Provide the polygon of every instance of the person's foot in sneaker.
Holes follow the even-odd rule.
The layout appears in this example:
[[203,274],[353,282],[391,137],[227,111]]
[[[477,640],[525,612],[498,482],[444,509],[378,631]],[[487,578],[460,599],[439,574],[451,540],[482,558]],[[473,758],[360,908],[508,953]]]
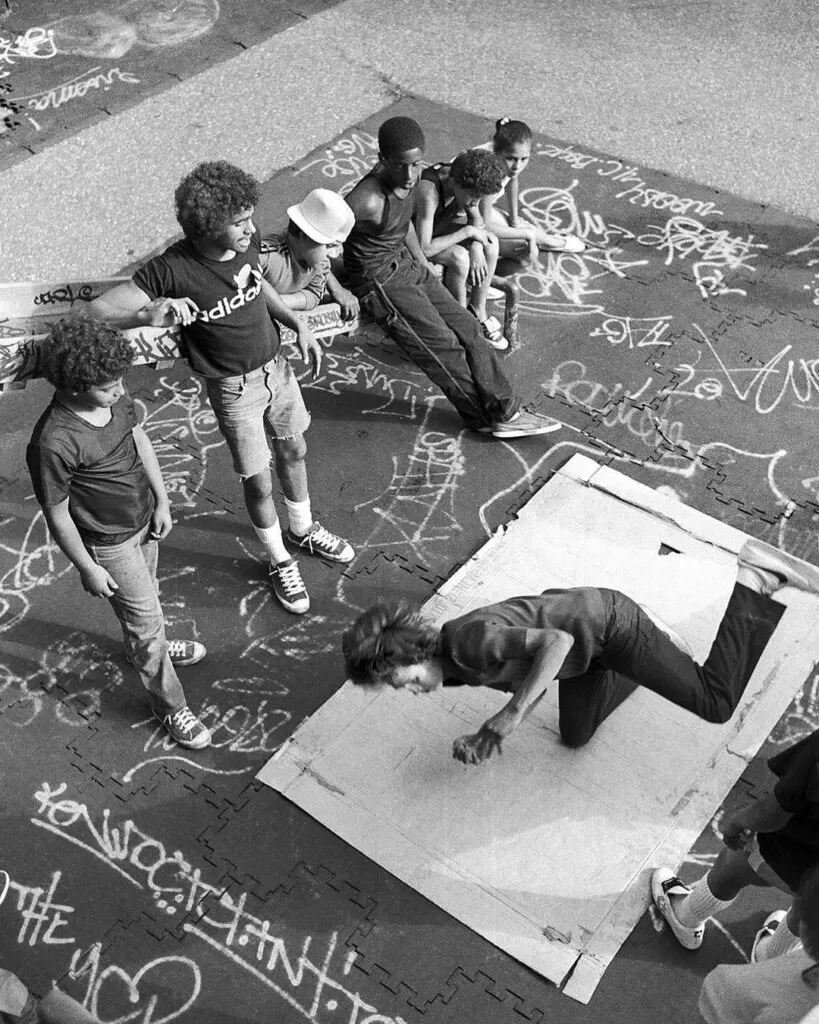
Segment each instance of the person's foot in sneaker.
[[509,349],[509,340],[503,335],[503,331],[499,320],[494,315],[490,316],[486,316],[482,319],[476,309],[471,304],[467,304],[467,309],[478,321],[482,329],[485,338],[492,347],[499,351],[505,351]]
[[677,917],[673,904],[673,900],[683,898],[691,893],[691,889],[667,868],[661,867],[653,872],[651,880],[651,891],[654,904],[671,929],[675,937],[684,948],[691,950],[698,949],[702,944],[704,933],[704,923],[690,927],[682,924]]
[[207,652],[205,645],[198,641],[168,640],[168,654],[173,666],[190,666],[196,664],[206,656]]
[[766,947],[780,924],[787,916],[787,911],[783,910],[776,910],[769,914],[766,918],[761,929],[756,934],[750,954],[750,963],[757,963],[766,960]]
[[342,563],[348,563],[354,558],[355,552],[351,545],[344,539],[330,532],[316,521],[312,525],[308,533],[302,536],[297,535],[289,527],[284,536],[286,542],[309,554],[318,556]]
[[154,715],[162,724],[173,739],[182,746],[193,749],[201,749],[210,745],[212,738],[210,731],[193,713],[187,705],[175,711],[164,716],[155,711]]
[[269,575],[274,594],[281,605],[287,610],[295,614],[305,614],[310,609],[310,600],[297,563],[293,558],[275,564],[271,563]]
[[563,424],[552,418],[530,410],[521,409],[510,419],[493,423],[489,432],[495,437],[508,439],[540,435],[555,431],[561,428]]

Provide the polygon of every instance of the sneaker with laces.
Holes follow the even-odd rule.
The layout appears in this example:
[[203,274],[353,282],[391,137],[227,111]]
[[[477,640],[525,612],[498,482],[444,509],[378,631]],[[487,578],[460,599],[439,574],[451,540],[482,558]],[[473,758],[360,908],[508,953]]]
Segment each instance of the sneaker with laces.
[[477,319],[481,327],[486,341],[494,348],[499,351],[505,351],[509,349],[509,341],[503,334],[503,330],[499,321],[495,315],[489,316],[482,320],[473,306],[470,303],[467,307],[468,311]]
[[692,890],[667,868],[661,867],[652,872],[651,889],[653,901],[658,911],[669,925],[678,942],[685,948],[691,950],[699,948],[702,943],[704,934],[704,923],[691,927],[685,926],[678,920],[671,901],[671,896],[685,896]]
[[494,437],[508,439],[540,435],[555,431],[561,428],[563,424],[552,418],[530,410],[521,409],[509,420],[494,422],[489,431]]
[[273,591],[277,599],[285,609],[295,614],[304,614],[310,609],[310,600],[297,563],[293,558],[276,564],[271,563],[269,575]]
[[767,959],[765,955],[765,947],[768,941],[777,929],[779,925],[787,916],[787,911],[783,910],[776,910],[769,914],[764,921],[763,926],[756,934],[750,954],[750,963],[757,963]]
[[168,654],[173,666],[190,666],[196,664],[206,656],[207,652],[205,645],[197,641],[173,640],[168,640]]
[[355,552],[351,545],[344,539],[332,533],[315,521],[306,535],[300,536],[295,534],[289,527],[284,536],[287,543],[309,554],[318,556],[341,563],[348,563],[354,558]]
[[187,705],[175,711],[164,716],[154,711],[154,714],[174,740],[181,745],[193,749],[201,749],[210,745],[212,738],[210,731],[193,713]]

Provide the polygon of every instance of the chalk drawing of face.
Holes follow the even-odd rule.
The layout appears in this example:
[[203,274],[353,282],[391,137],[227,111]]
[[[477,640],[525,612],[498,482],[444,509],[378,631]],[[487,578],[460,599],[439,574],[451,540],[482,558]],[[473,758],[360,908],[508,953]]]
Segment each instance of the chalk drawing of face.
[[127,0],[110,11],[98,9],[84,15],[69,15],[52,22],[47,26],[53,33],[54,44],[58,52],[100,59],[117,59],[129,52],[136,43],[148,48],[175,46],[185,43],[208,32],[218,20],[220,12],[218,0]]
[[137,40],[137,30],[117,15],[102,11],[96,11],[85,15],[70,15],[53,22],[48,26],[53,33],[54,44],[59,52],[101,59],[116,59],[127,53]]
[[238,290],[242,290],[246,289],[251,279],[252,269],[249,264],[245,264],[240,269],[238,273],[233,276]]
[[182,44],[208,32],[218,20],[220,11],[218,0],[151,0],[131,0],[120,7],[121,15],[136,28],[139,43],[147,47],[164,47]]

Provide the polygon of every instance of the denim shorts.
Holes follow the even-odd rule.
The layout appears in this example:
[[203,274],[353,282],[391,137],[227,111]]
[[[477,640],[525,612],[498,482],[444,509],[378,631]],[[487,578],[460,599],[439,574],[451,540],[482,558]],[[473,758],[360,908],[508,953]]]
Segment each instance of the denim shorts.
[[278,353],[272,360],[255,370],[237,376],[206,379],[208,396],[222,433],[232,456],[234,469],[242,480],[265,471],[271,462],[268,436],[280,440],[292,439],[304,433],[310,424],[310,417],[303,400],[300,387],[286,357]]

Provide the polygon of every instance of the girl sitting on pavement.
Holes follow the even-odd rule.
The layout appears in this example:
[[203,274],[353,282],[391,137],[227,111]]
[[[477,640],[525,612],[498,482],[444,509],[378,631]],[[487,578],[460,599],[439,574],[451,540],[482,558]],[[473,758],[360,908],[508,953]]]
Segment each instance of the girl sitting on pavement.
[[[499,192],[481,200],[480,211],[487,228],[499,238],[500,257],[531,263],[537,262],[539,249],[576,253],[584,251],[586,246],[582,239],[571,233],[548,231],[533,218],[519,208],[519,176],[528,164],[531,156],[532,131],[524,122],[503,117],[496,122],[496,129],[493,139],[479,148],[492,151],[508,174]],[[497,203],[505,194],[509,210],[500,209]]]

